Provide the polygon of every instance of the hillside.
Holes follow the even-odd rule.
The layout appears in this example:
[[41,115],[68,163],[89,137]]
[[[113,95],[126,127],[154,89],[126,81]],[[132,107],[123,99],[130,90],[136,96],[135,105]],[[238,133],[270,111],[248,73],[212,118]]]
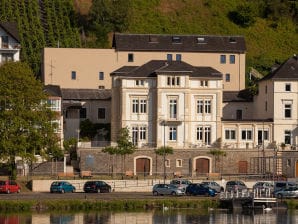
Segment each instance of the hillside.
[[22,59],[28,62],[38,76],[40,69],[40,53],[43,47],[111,47],[110,34],[114,32],[145,33],[174,34],[187,34],[244,35],[247,45],[247,68],[253,67],[265,74],[269,71],[271,66],[276,63],[280,63],[298,51],[298,1],[270,0],[247,1],[239,0],[131,0],[120,0],[116,1],[106,0],[34,0],[30,1],[26,0],[15,1],[11,0],[0,0],[0,21],[16,21],[19,26],[20,35],[22,40]]

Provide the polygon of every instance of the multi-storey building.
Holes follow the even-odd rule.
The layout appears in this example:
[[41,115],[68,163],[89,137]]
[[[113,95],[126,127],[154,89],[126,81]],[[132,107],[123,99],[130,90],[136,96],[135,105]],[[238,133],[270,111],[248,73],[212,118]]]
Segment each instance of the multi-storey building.
[[20,40],[18,31],[16,23],[6,22],[0,22],[0,64],[7,61],[19,61],[20,53]]
[[[47,84],[58,85],[69,93],[67,98],[62,97],[64,118],[67,122],[65,136],[75,137],[75,130],[79,130],[79,120],[87,118],[99,123],[111,123],[111,140],[115,142],[120,129],[128,126],[133,143],[139,148],[134,154],[128,157],[127,169],[133,170],[134,174],[160,172],[159,160],[154,153],[155,148],[163,146],[172,146],[175,152],[166,159],[166,166],[171,172],[178,171],[191,175],[216,172],[229,173],[245,173],[272,172],[273,160],[276,151],[283,148],[281,143],[296,144],[296,125],[295,92],[297,67],[295,63],[286,69],[279,69],[260,81],[259,94],[253,97],[245,88],[245,42],[243,37],[237,36],[168,35],[115,34],[112,49],[74,49],[44,48],[43,81]],[[108,155],[97,151],[85,149],[80,151],[81,168],[106,173],[111,167],[107,165]],[[221,159],[221,165],[216,167],[216,159],[209,151],[215,148],[221,148],[227,152],[226,159]],[[87,89],[98,97],[81,99],[79,92],[83,93]],[[102,114],[102,108],[112,113],[103,120],[97,120],[96,115]],[[108,97],[103,97],[105,89],[111,89],[111,103]],[[292,176],[298,175],[295,169],[296,159],[290,168]],[[283,172],[283,159],[279,158],[279,173]],[[286,74],[282,81],[279,76],[280,71]],[[292,94],[286,95],[280,90],[284,87],[286,92]],[[90,167],[90,162],[101,165]],[[112,172],[121,172],[119,167]]]

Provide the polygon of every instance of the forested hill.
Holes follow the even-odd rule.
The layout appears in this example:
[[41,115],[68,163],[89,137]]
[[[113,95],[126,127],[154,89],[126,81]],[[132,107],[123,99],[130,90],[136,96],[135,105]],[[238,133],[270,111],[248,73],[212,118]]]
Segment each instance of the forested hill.
[[164,0],[33,0],[0,0],[0,21],[14,21],[18,23],[22,47],[21,57],[31,65],[38,76],[41,64],[41,50],[45,47],[111,47],[109,40],[110,34],[114,32],[145,33],[174,34],[241,35],[245,37],[247,45],[247,67],[253,67],[264,73],[268,72],[271,66],[276,63],[280,63],[298,51],[298,2],[293,0]]

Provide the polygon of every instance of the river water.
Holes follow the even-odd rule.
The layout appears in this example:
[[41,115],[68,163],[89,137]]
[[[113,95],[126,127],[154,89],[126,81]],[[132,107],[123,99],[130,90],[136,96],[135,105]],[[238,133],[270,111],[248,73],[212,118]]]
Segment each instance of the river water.
[[137,212],[101,212],[79,213],[43,213],[21,214],[0,214],[0,224],[194,224],[198,223],[207,224],[251,224],[249,223],[258,224],[290,224],[298,223],[298,210],[288,211],[274,211],[264,212],[263,210],[252,212],[253,211],[243,212],[211,211],[207,212],[197,211],[193,210],[175,210],[159,211]]

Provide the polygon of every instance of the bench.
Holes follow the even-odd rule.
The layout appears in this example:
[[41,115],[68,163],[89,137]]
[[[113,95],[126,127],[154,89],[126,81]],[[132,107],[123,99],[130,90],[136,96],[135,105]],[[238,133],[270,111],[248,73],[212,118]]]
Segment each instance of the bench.
[[183,176],[180,171],[177,171],[173,173],[174,178],[178,178],[176,177],[180,178],[183,177]]
[[91,178],[92,176],[92,175],[91,171],[81,171],[80,173],[80,177],[83,178]]
[[75,174],[72,172],[58,172],[58,179],[60,179],[60,177],[70,177],[75,178]]
[[125,172],[125,174],[126,177],[131,177],[132,178],[134,176],[133,171],[129,171],[131,170]]

